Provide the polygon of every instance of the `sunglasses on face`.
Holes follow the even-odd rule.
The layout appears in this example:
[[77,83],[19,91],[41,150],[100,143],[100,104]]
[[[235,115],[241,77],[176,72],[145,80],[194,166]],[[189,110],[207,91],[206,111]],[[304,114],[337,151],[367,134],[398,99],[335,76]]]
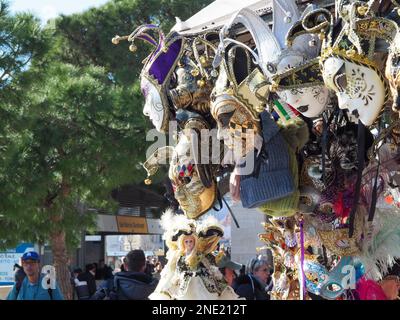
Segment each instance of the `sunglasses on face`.
[[30,260],[26,261],[23,261],[22,264],[25,265],[34,265],[38,264],[38,261],[35,261]]

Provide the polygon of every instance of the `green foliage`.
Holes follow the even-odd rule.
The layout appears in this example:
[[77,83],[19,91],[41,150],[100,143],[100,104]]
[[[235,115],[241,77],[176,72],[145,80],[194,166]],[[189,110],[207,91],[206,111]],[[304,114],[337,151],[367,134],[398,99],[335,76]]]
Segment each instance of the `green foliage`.
[[1,2],[0,21],[0,47],[8,46],[14,49],[6,52],[6,57],[0,56],[0,71],[7,70],[8,77],[0,83],[0,237],[0,247],[14,246],[20,240],[44,243],[48,241],[52,232],[64,231],[69,248],[76,246],[81,231],[93,227],[95,216],[86,210],[87,206],[114,211],[116,204],[110,197],[111,190],[126,183],[140,183],[145,177],[145,172],[139,164],[144,161],[147,145],[145,132],[152,127],[142,112],[143,100],[139,86],[138,76],[142,66],[140,62],[149,52],[150,48],[138,43],[138,53],[132,55],[125,45],[115,46],[110,41],[115,34],[128,34],[141,23],[160,22],[167,31],[175,22],[175,16],[179,15],[182,21],[212,1],[192,1],[114,0],[97,9],[91,9],[81,14],[60,17],[55,22],[55,30],[40,27],[37,19],[27,14],[10,15],[5,3]]

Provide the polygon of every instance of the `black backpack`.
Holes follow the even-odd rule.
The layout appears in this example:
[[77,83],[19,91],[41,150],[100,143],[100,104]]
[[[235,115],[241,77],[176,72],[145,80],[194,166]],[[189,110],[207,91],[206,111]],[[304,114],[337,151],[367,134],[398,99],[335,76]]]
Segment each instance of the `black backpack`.
[[23,269],[24,268],[17,268],[19,269],[15,272],[14,278],[15,280],[16,294],[17,298],[20,291],[24,278],[25,280],[26,274]]

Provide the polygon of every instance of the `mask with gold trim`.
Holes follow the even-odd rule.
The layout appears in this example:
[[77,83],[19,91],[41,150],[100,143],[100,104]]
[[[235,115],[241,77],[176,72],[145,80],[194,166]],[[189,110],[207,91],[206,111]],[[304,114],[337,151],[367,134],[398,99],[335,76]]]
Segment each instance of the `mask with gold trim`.
[[[211,115],[217,123],[217,138],[224,141],[226,146],[233,151],[235,164],[241,162],[245,156],[255,149],[260,150],[262,145],[261,129],[260,125],[259,114],[263,109],[264,105],[261,97],[266,85],[265,79],[261,72],[256,68],[251,71],[250,58],[247,52],[236,46],[229,50],[227,62],[224,61],[220,67],[217,81],[211,97]],[[248,68],[240,76],[235,68],[235,58],[241,53],[243,58],[236,61],[248,61]]]
[[332,253],[339,256],[354,256],[360,254],[361,250],[364,230],[365,227],[364,218],[366,214],[364,207],[359,206],[356,213],[355,219],[354,230],[354,234],[350,239],[349,234],[349,228],[343,228],[332,230],[317,230],[318,235],[321,239],[321,243]]
[[[201,129],[208,128],[208,125],[198,119],[192,119],[183,131],[180,132],[178,143],[175,148],[171,147],[160,148],[148,158],[144,165],[143,165],[147,171],[149,176],[153,175],[157,172],[159,165],[169,163],[169,177],[171,181],[175,197],[187,217],[191,219],[196,219],[208,211],[213,206],[216,199],[217,190],[215,181],[212,174],[203,172],[209,169],[209,166],[204,166],[196,162],[194,156],[192,138],[194,132],[190,129],[195,128]],[[208,177],[207,181],[204,177]]]
[[[393,42],[390,47],[386,65],[385,75],[389,82],[390,87],[392,95],[393,103],[392,107],[393,111],[400,112],[400,30],[399,30]],[[397,11],[400,17],[400,5]]]
[[[121,37],[117,36],[113,38],[113,43],[117,44],[122,40],[126,40],[132,43],[130,47],[130,51],[136,51],[136,47],[133,42],[137,39],[145,41],[156,47],[146,59],[144,67],[141,73],[141,86],[142,92],[145,98],[145,105],[142,113],[148,116],[157,130],[164,133],[168,131],[170,121],[173,113],[173,109],[168,100],[167,96],[172,74],[184,52],[185,38],[174,32],[166,36],[157,25],[147,24],[139,27],[128,36]],[[156,31],[158,34],[158,41],[150,33]]]
[[218,73],[212,69],[212,61],[214,57],[216,49],[214,45],[203,37],[197,37],[192,40],[187,39],[187,43],[186,54],[181,58],[175,71],[176,83],[176,87],[168,91],[169,96],[175,109],[190,109],[204,115],[210,113],[210,96]]
[[[313,35],[301,35],[294,40],[291,48],[286,48],[285,41],[285,35],[297,21],[301,18],[299,10],[294,0],[287,1],[273,0],[273,30],[259,17],[255,13],[248,9],[241,9],[232,20],[220,32],[221,43],[238,42],[228,38],[224,38],[227,32],[234,22],[241,23],[245,26],[252,36],[258,53],[251,51],[255,62],[260,68],[270,84],[269,91],[265,93],[267,98],[270,91],[277,92],[280,98],[291,105],[304,115],[310,117],[314,117],[320,114],[326,107],[329,101],[329,94],[328,90],[324,88],[322,80],[317,77],[305,80],[299,80],[298,74],[309,76],[308,72],[316,69],[310,67],[309,61],[318,55],[318,41]],[[289,85],[283,83],[290,80],[296,82]],[[311,10],[312,6],[306,8],[305,14]],[[220,45],[219,51],[223,52],[223,46]],[[281,75],[282,79],[277,77]]]
[[200,168],[195,164],[192,147],[192,133],[190,129],[185,129],[180,134],[179,141],[175,149],[175,153],[171,162],[169,174],[174,190],[175,198],[176,198],[185,214],[190,218],[196,219],[197,218],[208,211],[213,205],[216,199],[216,184],[213,180],[208,188],[202,182]]
[[331,13],[325,9],[319,9],[309,13],[305,16],[297,33],[319,33],[323,40],[322,51],[320,59],[324,81],[327,87],[335,92],[341,109],[348,109],[352,115],[359,119],[365,125],[372,125],[378,117],[389,96],[388,87],[379,66],[374,57],[376,51],[375,40],[391,41],[394,37],[396,28],[394,22],[387,19],[376,17],[366,3],[358,1],[344,5],[342,0],[338,2],[338,13],[343,22],[334,25]]
[[327,281],[329,277],[327,269],[317,261],[317,257],[313,255],[306,255],[305,258],[303,268],[306,280],[305,278],[307,290],[313,294],[320,295],[323,283]]

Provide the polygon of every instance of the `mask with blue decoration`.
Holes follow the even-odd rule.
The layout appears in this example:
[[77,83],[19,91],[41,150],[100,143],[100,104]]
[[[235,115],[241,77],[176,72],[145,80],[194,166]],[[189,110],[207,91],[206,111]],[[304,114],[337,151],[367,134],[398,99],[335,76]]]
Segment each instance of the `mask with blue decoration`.
[[327,281],[329,276],[326,268],[313,259],[306,259],[303,266],[304,270],[306,286],[308,291],[316,295],[321,295],[321,288],[323,284]]
[[334,300],[338,298],[347,289],[355,289],[356,281],[356,270],[354,266],[354,262],[352,257],[342,257],[338,264],[328,274],[328,279],[322,286],[320,291],[320,295],[324,298],[330,300]]

